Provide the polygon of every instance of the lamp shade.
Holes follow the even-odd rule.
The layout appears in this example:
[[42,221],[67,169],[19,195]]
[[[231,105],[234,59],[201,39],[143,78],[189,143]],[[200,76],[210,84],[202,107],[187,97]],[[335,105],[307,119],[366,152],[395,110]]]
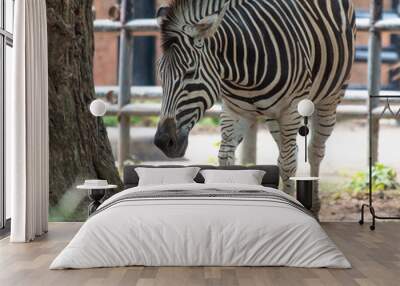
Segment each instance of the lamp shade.
[[313,114],[315,109],[314,105],[312,101],[308,99],[304,99],[300,101],[298,105],[298,111],[300,115],[304,117],[308,117],[312,115]]
[[95,99],[97,100],[92,101],[90,105],[90,110],[91,114],[97,117],[100,117],[105,115],[106,111],[106,105],[104,101],[99,99]]

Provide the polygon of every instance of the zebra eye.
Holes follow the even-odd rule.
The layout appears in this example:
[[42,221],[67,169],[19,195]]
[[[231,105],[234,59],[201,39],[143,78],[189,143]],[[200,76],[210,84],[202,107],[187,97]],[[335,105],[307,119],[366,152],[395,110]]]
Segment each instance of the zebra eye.
[[195,38],[194,41],[194,45],[196,48],[200,48],[203,47],[204,42],[202,38]]

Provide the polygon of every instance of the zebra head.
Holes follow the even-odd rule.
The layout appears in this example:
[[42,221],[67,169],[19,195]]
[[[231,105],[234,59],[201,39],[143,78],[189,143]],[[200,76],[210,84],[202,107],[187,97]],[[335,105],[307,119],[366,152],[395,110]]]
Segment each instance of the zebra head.
[[171,158],[182,157],[185,153],[188,143],[188,136],[191,129],[202,117],[207,109],[211,108],[219,95],[220,81],[217,64],[212,51],[215,50],[215,41],[214,36],[223,16],[221,11],[207,15],[196,15],[199,20],[191,19],[195,14],[190,13],[190,7],[181,7],[186,1],[178,1],[170,7],[161,7],[157,13],[159,23],[161,27],[163,54],[158,64],[158,69],[163,89],[163,95],[160,119],[154,141],[155,145]]

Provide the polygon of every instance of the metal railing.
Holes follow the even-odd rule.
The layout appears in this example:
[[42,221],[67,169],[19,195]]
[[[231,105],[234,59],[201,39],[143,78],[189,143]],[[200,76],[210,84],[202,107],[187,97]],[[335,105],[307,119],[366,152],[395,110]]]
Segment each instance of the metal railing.
[[388,20],[384,20],[383,4],[383,0],[372,0],[370,6],[369,37],[368,52],[369,50],[368,59],[368,107],[372,112],[368,116],[370,127],[368,133],[368,138],[370,143],[368,152],[369,156],[368,160],[371,165],[378,161],[378,147],[380,123],[380,117],[373,113],[378,109],[380,104],[379,100],[376,96],[380,95],[381,85],[381,65],[382,41],[381,37],[383,31],[398,31],[400,27],[400,19],[396,18]]
[[[160,109],[160,104],[131,104],[131,98],[144,97],[161,97],[162,93],[161,86],[131,86],[131,77],[132,55],[133,48],[132,43],[132,37],[147,35],[156,35],[160,32],[156,19],[140,19],[128,20],[127,15],[128,0],[121,0],[121,6],[120,21],[102,20],[94,20],[94,32],[116,32],[120,34],[119,57],[119,79],[118,86],[96,86],[96,95],[101,97],[111,92],[118,97],[118,104],[112,104],[108,106],[107,115],[117,115],[119,119],[118,162],[118,166],[121,170],[124,164],[129,157],[130,123],[130,117],[135,115],[140,116],[146,116],[159,115]],[[381,43],[381,32],[400,32],[400,18],[397,12],[383,13],[382,0],[371,0],[371,6],[370,13],[357,18],[356,23],[359,32],[370,32],[368,47],[356,47],[356,61],[368,61],[368,84],[367,89],[349,89],[346,93],[343,104],[338,107],[338,115],[345,117],[353,117],[366,118],[368,113],[368,104],[373,104],[374,111],[377,115],[382,111],[379,107],[379,99],[371,99],[371,95],[380,94],[380,72],[381,62],[393,63],[399,61],[399,52],[395,50],[383,49]],[[255,140],[257,132],[257,125],[247,135],[243,143],[246,156],[251,158],[242,158],[242,163],[254,163],[256,155]],[[375,162],[377,158],[377,144],[379,129],[379,119],[374,119],[374,134],[368,135],[376,138],[374,146]],[[206,112],[206,116],[218,117],[221,111],[221,107],[217,105],[210,110]],[[395,91],[385,90],[385,94],[394,94]]]

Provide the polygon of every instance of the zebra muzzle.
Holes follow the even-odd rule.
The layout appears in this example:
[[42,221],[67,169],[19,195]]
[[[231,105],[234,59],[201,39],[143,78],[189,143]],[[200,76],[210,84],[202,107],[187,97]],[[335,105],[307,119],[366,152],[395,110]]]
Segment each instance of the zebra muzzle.
[[188,141],[187,136],[182,134],[177,131],[176,124],[174,119],[167,119],[159,123],[157,130],[154,140],[154,144],[167,156],[171,158],[175,158],[182,157],[185,153],[187,147]]

